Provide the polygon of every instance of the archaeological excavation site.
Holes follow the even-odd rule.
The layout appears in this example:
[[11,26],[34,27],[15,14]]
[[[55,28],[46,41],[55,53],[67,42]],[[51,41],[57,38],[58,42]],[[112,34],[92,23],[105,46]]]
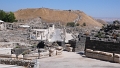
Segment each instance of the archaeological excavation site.
[[17,20],[17,22],[15,22],[11,23],[0,20],[0,64],[5,65],[12,65],[21,66],[21,68],[94,68],[92,67],[99,68],[119,68],[120,66],[120,22],[116,20],[111,24],[105,24],[107,23],[102,24],[96,20],[91,17],[87,15],[83,12],[79,10],[58,10],[46,8],[38,8],[36,9],[22,9],[15,12],[14,13],[15,16]]

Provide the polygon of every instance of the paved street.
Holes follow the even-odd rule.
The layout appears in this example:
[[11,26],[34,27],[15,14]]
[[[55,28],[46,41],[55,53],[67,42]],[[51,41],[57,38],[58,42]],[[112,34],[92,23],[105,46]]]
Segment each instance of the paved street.
[[118,63],[113,63],[105,61],[98,60],[89,58],[83,57],[79,54],[72,52],[63,52],[63,54],[61,55],[52,57],[40,59],[38,60],[40,64],[40,68],[120,68],[120,64]]

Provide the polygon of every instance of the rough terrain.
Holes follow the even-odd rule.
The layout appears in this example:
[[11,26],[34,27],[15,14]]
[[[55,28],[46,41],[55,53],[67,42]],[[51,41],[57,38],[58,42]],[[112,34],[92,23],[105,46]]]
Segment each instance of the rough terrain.
[[0,68],[25,68],[25,67],[13,65],[6,65],[0,64]]

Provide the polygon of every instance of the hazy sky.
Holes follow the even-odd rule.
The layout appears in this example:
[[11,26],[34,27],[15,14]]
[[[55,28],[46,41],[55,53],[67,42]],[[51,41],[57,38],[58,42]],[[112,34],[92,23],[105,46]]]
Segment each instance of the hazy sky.
[[20,9],[29,8],[39,8],[43,7],[47,8],[56,9],[67,10],[71,9],[76,10],[80,10],[93,17],[119,17],[120,19],[120,0],[0,0],[0,9],[7,11],[16,11]]

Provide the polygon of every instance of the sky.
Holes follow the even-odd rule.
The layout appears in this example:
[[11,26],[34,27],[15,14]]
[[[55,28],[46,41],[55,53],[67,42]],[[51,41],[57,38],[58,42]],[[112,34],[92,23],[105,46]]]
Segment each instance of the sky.
[[94,17],[107,17],[120,18],[120,0],[0,0],[0,9],[6,11],[12,11],[14,12],[20,9],[33,8],[41,8],[43,7],[53,9],[67,10],[71,9],[72,10],[78,10],[82,11],[88,15]]

